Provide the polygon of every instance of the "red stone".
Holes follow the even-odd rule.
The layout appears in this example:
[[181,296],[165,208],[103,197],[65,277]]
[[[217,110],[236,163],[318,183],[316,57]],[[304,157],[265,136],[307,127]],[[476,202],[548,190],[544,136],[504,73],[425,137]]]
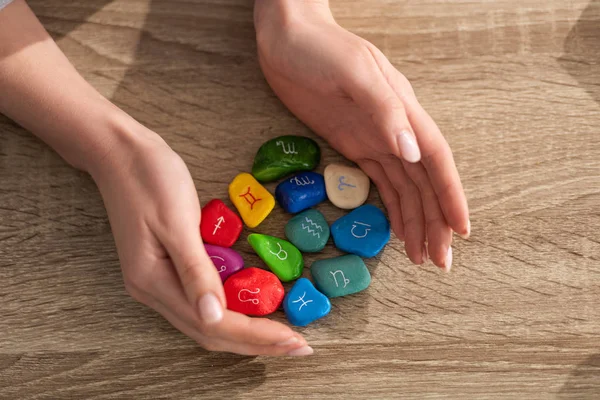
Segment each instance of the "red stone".
[[270,272],[262,269],[251,267],[243,270],[231,276],[225,281],[224,286],[228,309],[240,313],[253,316],[262,316],[270,314],[276,311],[281,304],[284,298],[284,288],[277,276]]
[[243,227],[242,222],[239,216],[225,205],[221,200],[213,199],[205,205],[202,209],[200,228],[202,238],[205,243],[226,247],[231,247],[238,239],[241,233]]

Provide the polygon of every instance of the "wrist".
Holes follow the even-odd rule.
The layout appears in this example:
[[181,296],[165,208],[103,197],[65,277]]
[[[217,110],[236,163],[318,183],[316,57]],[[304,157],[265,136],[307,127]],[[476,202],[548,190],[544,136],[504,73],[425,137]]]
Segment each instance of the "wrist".
[[290,29],[299,23],[310,21],[320,20],[323,22],[335,23],[329,7],[329,0],[255,0],[254,17],[255,27],[259,44],[261,38],[279,34]]

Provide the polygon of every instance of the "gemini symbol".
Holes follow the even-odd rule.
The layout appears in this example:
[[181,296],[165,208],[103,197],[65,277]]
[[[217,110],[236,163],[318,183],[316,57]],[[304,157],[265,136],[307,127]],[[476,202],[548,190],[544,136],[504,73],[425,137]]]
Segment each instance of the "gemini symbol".
[[[249,185],[247,192],[241,195],[239,195],[239,197],[243,197],[250,205],[252,211],[253,208],[253,205],[259,201],[263,200],[260,198],[257,199],[251,192],[251,188]],[[245,197],[248,196],[250,197]]]

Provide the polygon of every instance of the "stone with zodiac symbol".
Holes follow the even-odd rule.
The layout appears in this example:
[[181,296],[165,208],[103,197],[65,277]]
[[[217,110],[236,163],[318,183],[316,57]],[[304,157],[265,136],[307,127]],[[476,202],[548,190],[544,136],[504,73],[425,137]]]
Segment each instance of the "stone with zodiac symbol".
[[245,223],[250,228],[254,228],[260,224],[270,213],[275,205],[275,199],[253,176],[247,173],[239,173],[229,185],[229,193],[230,199],[237,209]]
[[338,164],[329,164],[324,171],[324,176],[327,195],[330,201],[336,206],[343,209],[353,209],[362,205],[368,198],[370,187],[370,180],[361,169]]
[[205,248],[210,258],[220,275],[222,281],[225,282],[228,277],[244,268],[244,262],[242,256],[234,250],[229,248],[208,244],[204,244]]
[[331,234],[337,248],[345,252],[355,254],[367,258],[374,257],[380,252],[390,239],[390,224],[384,213],[378,208],[372,205],[364,205],[335,221],[331,227]]
[[283,307],[288,320],[295,326],[305,326],[312,322],[325,316],[331,311],[331,304],[328,298],[317,290],[313,285],[311,281],[305,278],[299,278],[284,298]]
[[309,209],[295,216],[289,220],[285,227],[285,234],[288,240],[301,251],[307,253],[314,252],[318,252],[324,249],[330,237],[330,231],[329,226],[322,213],[314,209]]
[[291,243],[285,240],[275,237],[267,235],[253,233],[248,236],[248,241],[258,255],[269,267],[274,274],[283,282],[288,282],[297,279],[302,273],[304,267],[304,263],[302,255],[298,249]]
[[206,243],[224,247],[230,247],[236,242],[240,235],[243,227],[240,217],[233,211],[226,206],[224,202],[218,199],[213,199],[204,205],[202,209],[202,214],[200,228],[202,239]]
[[228,309],[237,312],[253,316],[262,316],[270,314],[276,311],[281,304],[284,298],[284,289],[279,279],[272,273],[262,269],[252,267],[244,269],[228,278],[224,284],[224,290]]
[[288,135],[275,138],[264,143],[259,149],[255,157],[252,169],[252,173],[259,182],[271,182],[291,173],[299,171],[309,171],[315,168],[320,162],[320,148],[314,140],[306,137]]
[[344,296],[356,293],[366,289],[370,285],[371,277],[369,271],[364,262],[360,257],[351,254],[338,257],[315,261],[311,266],[311,274],[317,288],[330,298]]
[[275,196],[281,207],[287,212],[294,214],[312,207],[326,200],[327,196],[324,179],[322,175],[314,172],[303,172],[287,178],[276,187]]

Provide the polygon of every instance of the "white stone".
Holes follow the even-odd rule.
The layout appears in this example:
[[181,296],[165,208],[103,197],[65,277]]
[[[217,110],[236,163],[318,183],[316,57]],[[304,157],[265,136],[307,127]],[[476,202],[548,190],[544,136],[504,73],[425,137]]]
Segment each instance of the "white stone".
[[343,209],[353,209],[362,205],[368,198],[370,186],[370,181],[366,174],[360,169],[338,164],[330,164],[325,168],[324,175],[327,194],[330,201],[336,206]]

